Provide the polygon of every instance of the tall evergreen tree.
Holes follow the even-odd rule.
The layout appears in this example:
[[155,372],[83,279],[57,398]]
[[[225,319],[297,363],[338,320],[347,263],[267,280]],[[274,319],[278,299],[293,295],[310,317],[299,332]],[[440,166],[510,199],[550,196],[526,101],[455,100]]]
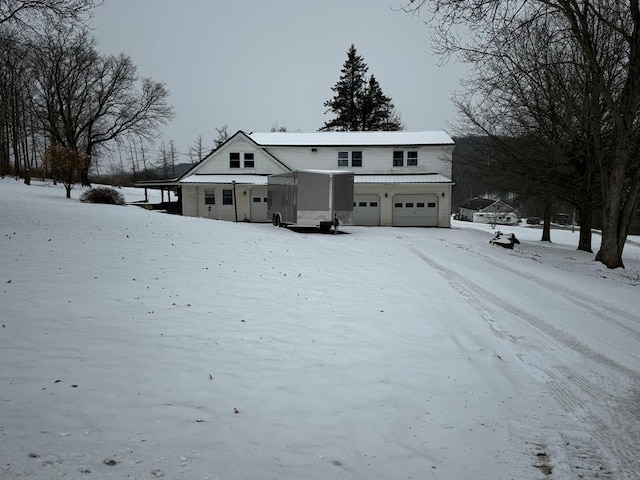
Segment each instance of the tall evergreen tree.
[[359,130],[378,130],[393,131],[402,130],[403,126],[398,114],[396,113],[390,97],[388,97],[383,93],[379,84],[372,74],[363,92],[359,103],[360,117],[360,126]]
[[341,70],[341,76],[333,88],[334,97],[324,103],[328,113],[332,112],[336,117],[326,122],[319,130],[327,131],[401,130],[403,126],[389,97],[384,94],[379,84],[373,75],[367,76],[368,68],[362,56],[358,55],[355,47],[352,43],[347,53],[347,58]]

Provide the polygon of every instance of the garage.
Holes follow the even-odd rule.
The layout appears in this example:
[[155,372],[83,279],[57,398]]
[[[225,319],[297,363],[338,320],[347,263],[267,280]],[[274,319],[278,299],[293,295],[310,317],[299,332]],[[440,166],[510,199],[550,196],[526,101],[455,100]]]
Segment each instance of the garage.
[[354,225],[369,226],[376,226],[380,225],[380,199],[378,195],[372,194],[362,194],[358,195],[354,195],[353,220]]
[[438,197],[434,194],[398,194],[393,196],[392,217],[392,226],[438,226]]
[[267,187],[255,187],[251,190],[250,197],[250,218],[252,222],[269,222],[267,209],[268,205],[267,192]]

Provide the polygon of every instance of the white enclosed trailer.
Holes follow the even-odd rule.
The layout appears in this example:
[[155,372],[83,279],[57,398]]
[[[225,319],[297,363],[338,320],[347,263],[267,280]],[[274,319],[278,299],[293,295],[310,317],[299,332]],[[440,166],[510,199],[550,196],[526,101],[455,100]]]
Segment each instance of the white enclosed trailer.
[[327,230],[333,226],[335,230],[340,225],[353,225],[354,177],[353,172],[345,171],[321,170],[299,170],[281,174],[269,175],[268,180],[268,215],[274,226],[288,226],[315,227]]

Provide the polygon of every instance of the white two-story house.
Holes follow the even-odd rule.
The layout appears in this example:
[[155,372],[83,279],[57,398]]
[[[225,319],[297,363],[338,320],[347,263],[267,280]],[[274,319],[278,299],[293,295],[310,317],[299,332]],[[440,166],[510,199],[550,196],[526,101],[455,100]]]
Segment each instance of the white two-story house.
[[308,133],[292,132],[250,133],[239,131],[178,179],[177,184],[181,187],[182,215],[234,221],[269,222],[267,215],[267,175],[296,170],[312,169],[321,170],[346,170],[354,172],[354,208],[353,217],[355,225],[450,227],[453,139],[443,131],[348,132],[318,132]]

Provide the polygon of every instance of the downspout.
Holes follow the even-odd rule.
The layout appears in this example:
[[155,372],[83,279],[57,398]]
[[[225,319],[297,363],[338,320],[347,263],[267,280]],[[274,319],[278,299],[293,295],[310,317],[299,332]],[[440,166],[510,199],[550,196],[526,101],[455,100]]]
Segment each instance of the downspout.
[[238,220],[237,203],[236,192],[236,184],[235,179],[233,182],[232,180],[233,192],[233,199],[235,215],[235,221],[237,224]]

